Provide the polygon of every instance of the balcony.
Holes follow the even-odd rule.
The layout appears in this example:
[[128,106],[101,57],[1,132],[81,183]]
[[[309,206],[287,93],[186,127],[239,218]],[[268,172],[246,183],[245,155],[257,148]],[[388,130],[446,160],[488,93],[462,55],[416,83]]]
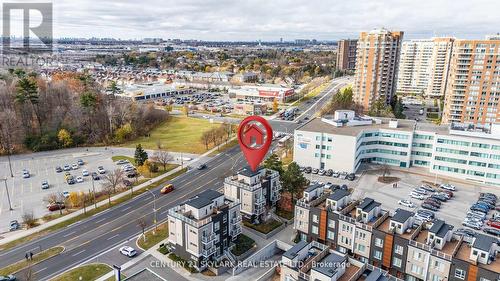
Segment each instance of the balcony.
[[215,247],[211,247],[207,249],[203,249],[201,253],[202,255],[203,256],[207,258],[214,254],[216,252],[216,248]]
[[216,237],[216,234],[215,233],[211,233],[205,236],[202,236],[201,239],[202,243],[207,244],[208,244],[214,241]]
[[242,231],[241,226],[238,225],[232,229],[230,235],[233,237],[235,237],[239,235],[239,233],[240,235]]
[[231,224],[237,224],[241,222],[242,220],[241,216],[239,215],[236,216],[231,219]]

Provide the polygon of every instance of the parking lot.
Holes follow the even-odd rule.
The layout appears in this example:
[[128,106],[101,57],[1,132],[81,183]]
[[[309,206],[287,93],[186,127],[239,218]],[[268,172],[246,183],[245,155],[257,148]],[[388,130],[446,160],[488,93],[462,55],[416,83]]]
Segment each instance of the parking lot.
[[[0,182],[0,233],[8,231],[8,227],[9,221],[14,220],[22,221],[21,216],[27,212],[33,212],[35,218],[39,218],[51,212],[46,209],[47,204],[43,199],[52,193],[61,194],[62,192],[87,191],[92,190],[92,181],[91,176],[83,176],[82,172],[85,168],[90,174],[97,171],[97,166],[103,166],[107,172],[120,168],[110,158],[115,155],[125,155],[132,156],[135,149],[123,148],[76,148],[70,149],[12,156],[11,160],[14,177],[10,178],[10,172],[7,157],[0,157],[0,179],[7,178],[7,184],[11,203],[13,210],[9,212],[9,205],[4,182]],[[84,165],[78,167],[78,169],[69,171],[73,177],[82,176],[83,180],[83,182],[70,185],[65,181],[64,175],[65,171],[57,173],[55,169],[58,166],[62,167],[66,164],[70,165],[77,162],[78,158],[84,160]],[[94,182],[96,191],[100,190],[103,181],[102,179]],[[22,169],[28,170],[30,174],[30,178],[22,178]],[[41,189],[42,181],[48,181],[49,185],[49,189]],[[195,155],[188,154],[184,154],[184,157],[195,157]]]
[[[432,183],[436,180],[433,175],[425,176],[427,175],[391,170],[390,176],[400,178],[397,188],[393,188],[393,183],[387,184],[378,182],[377,178],[382,175],[380,171],[369,170],[361,174],[358,173],[355,180],[351,181],[341,178],[336,178],[311,174],[303,174],[307,179],[320,181],[324,183],[330,182],[338,185],[346,184],[349,188],[353,188],[353,199],[360,199],[367,197],[374,199],[382,204],[382,208],[388,211],[393,211],[399,208],[415,211],[422,208],[420,207],[423,201],[411,198],[409,195],[413,189],[422,185],[424,181]],[[500,196],[498,188],[470,183],[456,182],[452,180],[446,180],[437,178],[437,183],[450,183],[456,186],[453,198],[441,204],[441,208],[435,212],[436,218],[444,220],[457,228],[463,228],[462,223],[470,206],[476,202],[481,192],[489,192]],[[415,208],[409,208],[398,204],[398,200],[407,199],[415,204]],[[488,218],[492,217],[495,212],[494,210],[488,213]]]

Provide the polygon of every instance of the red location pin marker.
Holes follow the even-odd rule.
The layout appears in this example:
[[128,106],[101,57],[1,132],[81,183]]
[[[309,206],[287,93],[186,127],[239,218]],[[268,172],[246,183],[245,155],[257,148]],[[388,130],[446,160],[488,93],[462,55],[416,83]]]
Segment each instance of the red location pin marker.
[[273,133],[272,128],[266,120],[260,116],[249,116],[240,123],[238,130],[238,138],[240,147],[252,170],[254,172],[265,156],[271,144]]

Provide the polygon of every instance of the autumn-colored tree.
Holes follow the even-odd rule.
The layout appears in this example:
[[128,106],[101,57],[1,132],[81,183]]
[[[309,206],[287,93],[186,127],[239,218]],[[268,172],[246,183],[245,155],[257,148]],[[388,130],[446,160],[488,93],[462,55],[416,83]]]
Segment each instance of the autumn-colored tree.
[[278,111],[278,107],[279,105],[277,100],[276,97],[273,101],[273,106],[272,108],[273,112],[277,112]]
[[70,192],[70,194],[68,200],[71,205],[73,208],[77,208],[80,207],[81,202],[80,193],[75,191],[74,192]]
[[127,123],[125,124],[116,130],[115,135],[115,137],[116,141],[121,142],[125,141],[126,140],[130,137],[133,131],[132,127],[130,123]]
[[73,142],[72,136],[71,136],[70,132],[65,129],[60,129],[58,133],[58,139],[61,144],[62,142],[63,147],[68,147],[72,146]]

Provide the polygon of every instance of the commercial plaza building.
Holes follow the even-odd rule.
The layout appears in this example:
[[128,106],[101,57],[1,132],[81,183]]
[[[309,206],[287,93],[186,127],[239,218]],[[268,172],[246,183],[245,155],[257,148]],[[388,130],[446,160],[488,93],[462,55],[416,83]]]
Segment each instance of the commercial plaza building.
[[459,122],[477,124],[487,124],[496,122],[500,122],[500,105],[499,101],[500,97],[500,39],[491,36],[491,40],[455,40],[453,48],[453,53],[450,64],[450,74],[448,78],[448,83],[445,95],[443,118],[443,123]]
[[294,133],[294,161],[300,165],[323,169],[332,169],[336,171],[355,172],[362,163],[371,163],[386,164],[404,168],[415,167],[420,167],[428,169],[430,173],[494,185],[500,185],[500,124],[493,124],[488,127],[483,127],[459,124],[453,124],[449,126],[442,126],[418,123],[412,120],[396,120],[355,116],[354,111],[340,110],[333,116],[313,119],[297,128]]
[[353,100],[364,108],[367,112],[373,103],[380,99],[388,104],[396,92],[396,79],[398,67],[401,44],[403,36],[403,32],[397,31],[392,32],[384,29],[361,33],[357,44],[356,63],[355,80],[353,90]]
[[432,222],[416,223],[413,212],[402,209],[391,212],[384,210],[381,204],[370,198],[359,200],[352,200],[349,192],[344,190],[332,191],[322,185],[304,192],[304,196],[296,203],[294,228],[298,233],[301,240],[297,245],[302,245],[312,242],[324,244],[330,249],[346,254],[352,259],[381,268],[397,278],[412,281],[422,280],[427,281],[445,280],[494,281],[500,278],[500,265],[499,246],[496,238],[477,233],[474,238],[467,238],[454,234],[452,226],[439,219]]
[[411,40],[402,43],[397,83],[397,92],[405,94],[422,94],[429,97],[439,97],[443,96],[446,88],[448,74],[454,38],[443,38],[437,38],[418,40]]
[[357,44],[357,40],[348,39],[338,41],[338,47],[336,61],[336,69],[343,71],[350,70],[354,70],[356,66],[356,56]]

